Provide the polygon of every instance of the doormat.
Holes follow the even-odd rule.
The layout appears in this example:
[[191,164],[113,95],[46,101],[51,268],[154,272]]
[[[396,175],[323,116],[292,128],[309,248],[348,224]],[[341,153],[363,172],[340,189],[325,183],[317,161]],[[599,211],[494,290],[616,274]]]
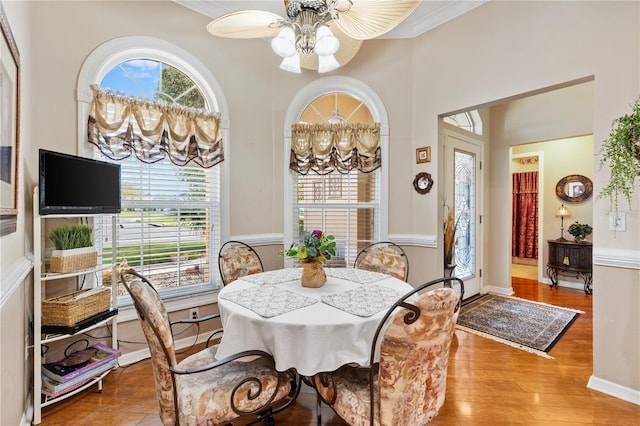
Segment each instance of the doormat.
[[456,327],[464,331],[482,336],[547,358],[553,359],[548,353],[559,340],[569,327],[583,311],[575,310],[518,298],[488,293],[462,306]]

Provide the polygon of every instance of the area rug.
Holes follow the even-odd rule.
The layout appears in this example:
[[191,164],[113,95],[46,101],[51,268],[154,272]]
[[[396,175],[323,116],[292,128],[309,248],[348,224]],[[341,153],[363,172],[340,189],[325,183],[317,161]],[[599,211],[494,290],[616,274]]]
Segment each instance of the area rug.
[[548,358],[554,358],[547,354],[559,340],[569,327],[583,311],[575,310],[518,298],[489,293],[463,305],[457,321],[457,328],[475,334]]

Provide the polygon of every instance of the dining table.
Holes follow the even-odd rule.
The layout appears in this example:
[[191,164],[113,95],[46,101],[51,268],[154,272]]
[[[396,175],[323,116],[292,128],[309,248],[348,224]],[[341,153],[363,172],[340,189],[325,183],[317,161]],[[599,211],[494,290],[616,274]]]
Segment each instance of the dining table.
[[294,369],[303,376],[312,376],[317,373],[334,371],[347,363],[365,367],[369,365],[372,341],[381,319],[396,301],[413,288],[410,284],[386,274],[353,268],[325,268],[327,282],[319,288],[308,288],[301,285],[301,268],[285,268],[241,277],[221,289],[218,296],[218,305],[224,332],[215,358],[221,359],[245,350],[261,350],[271,354],[275,360],[275,366],[278,371]]

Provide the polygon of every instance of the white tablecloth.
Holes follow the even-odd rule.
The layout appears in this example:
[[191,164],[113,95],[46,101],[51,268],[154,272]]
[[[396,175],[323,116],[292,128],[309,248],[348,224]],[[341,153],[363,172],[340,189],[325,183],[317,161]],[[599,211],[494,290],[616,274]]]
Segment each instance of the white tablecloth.
[[[224,333],[217,355],[218,360],[245,350],[258,349],[274,355],[277,370],[284,371],[293,367],[302,375],[310,376],[319,372],[333,371],[346,364],[351,363],[367,366],[369,362],[371,345],[376,328],[385,312],[400,296],[414,288],[405,282],[389,276],[354,270],[327,269],[327,283],[321,288],[303,288],[295,271],[288,270],[272,271],[238,279],[220,290],[218,301]],[[380,310],[374,313],[368,307],[375,304]],[[267,307],[259,302],[263,299],[271,301]]]

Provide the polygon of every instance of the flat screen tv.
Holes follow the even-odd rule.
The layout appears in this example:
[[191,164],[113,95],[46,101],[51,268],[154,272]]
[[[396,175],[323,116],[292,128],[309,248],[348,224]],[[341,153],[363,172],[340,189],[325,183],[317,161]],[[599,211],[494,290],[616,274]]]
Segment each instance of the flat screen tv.
[[121,211],[120,165],[77,156],[39,149],[39,207],[41,215],[58,214],[96,214],[117,213]]

